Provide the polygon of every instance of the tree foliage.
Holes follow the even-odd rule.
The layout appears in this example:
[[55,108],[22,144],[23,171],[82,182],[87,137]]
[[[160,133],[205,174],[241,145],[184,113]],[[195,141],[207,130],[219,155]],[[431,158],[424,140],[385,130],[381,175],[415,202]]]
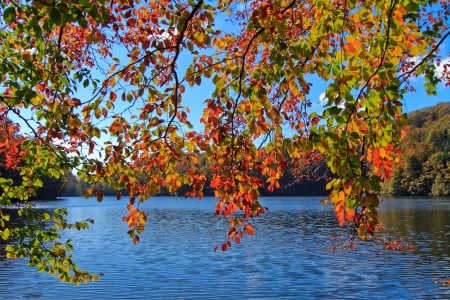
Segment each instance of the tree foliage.
[[[340,225],[354,224],[360,238],[368,238],[376,231],[378,198],[383,180],[392,177],[392,167],[399,159],[399,140],[405,123],[401,101],[403,93],[413,89],[412,78],[422,76],[428,93],[435,93],[438,82],[450,83],[448,56],[439,49],[450,34],[448,26],[449,4],[445,1],[419,0],[363,1],[359,0],[271,1],[150,1],[129,0],[55,1],[8,1],[1,2],[0,71],[2,78],[0,118],[15,120],[14,127],[22,133],[21,138],[15,139],[10,131],[0,145],[0,150],[9,168],[20,168],[21,186],[10,186],[9,179],[1,178],[2,203],[8,203],[11,195],[27,200],[43,175],[57,178],[68,168],[78,169],[78,175],[91,184],[105,184],[117,190],[126,189],[129,194],[127,222],[130,236],[137,243],[147,217],[138,205],[163,188],[172,193],[185,184],[191,187],[186,196],[202,198],[207,178],[205,172],[195,166],[203,154],[209,162],[211,178],[209,184],[218,199],[215,214],[229,219],[230,226],[222,251],[255,232],[250,219],[266,212],[258,200],[261,187],[276,191],[287,166],[292,162],[303,166],[324,160],[334,176],[327,186]],[[77,282],[91,277],[81,276],[74,265],[40,253],[46,249],[43,242],[26,243],[31,239],[58,241],[52,230],[38,237],[9,230],[5,215],[2,236],[16,240],[16,246],[7,248],[9,256],[26,257],[41,270],[62,274],[61,280]],[[311,86],[316,80],[326,84],[324,111],[311,110]],[[103,198],[102,190],[91,188],[85,195],[95,195],[100,202]],[[70,247],[55,243],[59,250],[57,257],[63,257]],[[44,222],[51,221],[46,215],[35,218]],[[61,226],[59,213],[52,225]],[[50,265],[49,269],[40,267],[41,263]],[[438,63],[443,71],[436,73]]]
[[18,128],[12,124],[11,120],[1,120],[0,125],[0,143],[5,147],[4,151],[0,153],[0,159],[3,163],[0,163],[0,173],[4,180],[6,180],[3,185],[0,185],[0,188],[2,196],[7,195],[6,200],[1,202],[4,204],[9,204],[10,202],[23,201],[29,199],[41,199],[52,200],[61,195],[66,187],[64,177],[55,178],[46,176],[45,174],[42,176],[31,185],[32,191],[28,190],[25,198],[23,197],[15,197],[14,189],[11,189],[12,186],[21,186],[23,181],[25,181],[30,189],[28,177],[23,176],[20,172],[21,167],[23,166],[20,160],[20,153],[22,152],[21,145],[25,140],[18,133]]
[[401,144],[402,156],[402,163],[394,169],[392,180],[386,182],[386,191],[391,194],[398,195],[422,195],[445,196],[450,195],[450,141],[449,137],[450,131],[450,103],[441,103],[435,106],[413,112],[408,115],[408,134]]
[[[279,180],[280,188],[269,192],[266,187],[260,188],[259,192],[263,196],[308,196],[312,195],[317,196],[323,196],[327,193],[325,187],[328,179],[330,175],[323,159],[312,162],[308,161],[301,162],[297,161],[289,163],[282,176]],[[127,190],[125,189],[118,191],[105,184],[98,184],[92,185],[78,178],[72,172],[67,172],[62,181],[64,185],[64,191],[57,196],[82,196],[86,189],[93,188],[101,191],[106,196],[116,196],[119,191],[123,195],[128,195]],[[205,196],[214,196],[214,190],[210,188],[210,183],[212,178],[212,174],[210,170],[211,164],[207,159],[206,154],[198,154],[198,160],[195,164],[182,167],[178,166],[178,172],[182,173],[191,168],[196,168],[198,172],[201,172],[206,175],[205,183],[202,191]],[[188,184],[184,184],[174,192],[176,193],[170,193],[163,186],[155,196],[176,194],[176,196],[184,196],[192,190]],[[44,189],[43,193],[45,196],[46,184],[44,180]],[[46,196],[36,198],[40,199],[46,199]]]

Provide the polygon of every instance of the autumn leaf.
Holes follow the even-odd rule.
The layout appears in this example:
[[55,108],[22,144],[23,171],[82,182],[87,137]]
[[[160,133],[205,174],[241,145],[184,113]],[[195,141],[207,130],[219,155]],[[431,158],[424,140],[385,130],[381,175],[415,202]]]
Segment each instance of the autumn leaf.
[[251,223],[247,223],[246,225],[245,223],[244,231],[249,235],[253,236],[254,234],[254,229],[252,224]]

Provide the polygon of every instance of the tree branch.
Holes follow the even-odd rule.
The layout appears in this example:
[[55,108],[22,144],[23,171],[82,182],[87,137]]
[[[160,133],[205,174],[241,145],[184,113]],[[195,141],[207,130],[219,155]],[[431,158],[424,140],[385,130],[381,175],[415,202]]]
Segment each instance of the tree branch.
[[[203,0],[199,0],[194,7],[186,19],[184,25],[181,30],[177,39],[175,49],[175,54],[170,65],[171,73],[175,78],[175,87],[173,92],[174,112],[167,125],[164,135],[166,139],[170,127],[173,123],[176,117],[178,110],[178,101],[179,103],[178,94],[179,86],[180,84],[177,72],[176,71],[176,62],[181,52],[181,45],[184,38],[185,33],[187,29],[188,25],[195,15],[200,9],[203,4]],[[166,142],[167,144],[167,139]]]
[[450,35],[450,29],[448,32],[444,34],[440,41],[435,45],[425,57],[410,70],[407,71],[400,75],[399,75],[398,79],[402,79],[400,83],[400,85],[404,83],[413,73],[431,57],[439,48]]

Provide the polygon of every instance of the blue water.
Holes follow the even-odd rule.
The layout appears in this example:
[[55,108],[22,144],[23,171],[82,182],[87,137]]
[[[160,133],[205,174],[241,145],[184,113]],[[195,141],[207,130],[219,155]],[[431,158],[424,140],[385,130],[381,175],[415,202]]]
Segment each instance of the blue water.
[[[19,299],[298,299],[450,299],[450,287],[435,283],[435,279],[450,279],[449,241],[450,237],[450,199],[387,199],[382,204],[380,216],[386,227],[384,236],[396,238],[401,237],[412,241],[419,247],[417,252],[386,251],[380,242],[360,242],[353,251],[346,245],[351,232],[346,228],[338,229],[331,208],[319,204],[320,198],[264,198],[261,203],[269,208],[269,213],[252,221],[256,228],[255,236],[243,238],[241,245],[234,245],[226,252],[213,252],[214,246],[222,243],[227,232],[228,221],[213,216],[215,200],[209,197],[203,200],[163,197],[156,197],[142,206],[148,214],[148,224],[139,244],[134,246],[126,234],[127,226],[120,218],[126,214],[126,202],[108,198],[100,204],[93,199],[71,198],[55,202],[43,202],[38,205],[43,208],[68,207],[71,220],[94,218],[96,223],[86,232],[67,232],[65,237],[73,239],[75,250],[73,254],[81,269],[104,274],[99,282],[77,287],[57,282],[56,278],[27,267],[25,261],[6,260],[0,256],[0,298]],[[331,245],[335,246],[338,251],[329,251]]]

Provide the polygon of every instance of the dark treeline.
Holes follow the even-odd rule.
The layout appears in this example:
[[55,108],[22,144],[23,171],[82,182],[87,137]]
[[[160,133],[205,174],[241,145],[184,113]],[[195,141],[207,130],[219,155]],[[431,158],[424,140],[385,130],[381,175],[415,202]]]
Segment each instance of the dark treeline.
[[[57,179],[44,176],[39,179],[42,181],[42,187],[37,189],[35,194],[28,200],[54,200],[61,196],[67,188],[67,181],[69,177],[67,175],[61,177]],[[12,179],[15,185],[20,185],[21,177],[17,169],[7,169],[0,165],[0,175],[5,178]]]
[[[113,196],[117,195],[117,191],[106,185],[98,185],[92,186],[80,179],[71,172],[66,170],[65,175],[57,179],[45,177],[41,178],[43,186],[37,190],[35,195],[30,200],[54,200],[59,197],[70,196],[82,196],[87,188],[94,188],[100,190],[105,196]],[[293,196],[296,195],[325,195],[326,191],[325,189],[326,181],[325,177],[312,180],[296,180],[294,175],[288,169],[284,176],[280,180],[280,188],[271,193],[264,189],[261,190],[261,194],[265,196],[274,195],[272,196],[281,195]],[[0,166],[0,173],[3,177],[12,179],[16,185],[20,183],[21,177],[17,169],[11,170]],[[205,183],[204,196],[210,196],[214,195],[214,191],[209,186],[209,180]],[[189,191],[189,186],[183,186],[177,191],[177,195],[182,196]],[[199,167],[205,170],[209,169],[206,160],[201,159],[202,164]],[[163,189],[160,194],[163,195],[169,195],[169,192]],[[322,173],[326,172],[326,168],[322,165],[321,169]],[[121,191],[123,195],[126,195],[126,191]]]
[[441,103],[434,106],[413,112],[408,115],[408,120],[409,130],[406,137],[402,142],[401,146],[402,152],[402,164],[395,169],[393,177],[386,185],[385,189],[388,194],[397,195],[421,195],[444,196],[450,195],[450,142],[449,138],[450,130],[450,103]]
[[[326,168],[324,164],[320,169],[321,176],[317,179],[303,180],[298,180],[294,174],[288,169],[285,174],[280,180],[280,188],[272,192],[265,189],[261,189],[261,195],[266,196],[278,196],[282,195],[289,196],[300,196],[325,195],[326,191],[325,187],[327,182],[325,178],[326,172]],[[106,185],[100,185],[90,186],[85,182],[79,179],[71,173],[67,173],[66,178],[65,190],[62,194],[62,196],[81,196],[87,188],[94,188],[102,191],[103,194],[107,196],[117,196],[117,191]],[[204,186],[204,196],[214,196],[214,190],[209,187],[209,178]],[[187,185],[183,185],[177,192],[177,196],[184,196],[191,188]],[[208,170],[209,167],[205,159],[199,159],[201,163],[199,167],[204,170]],[[162,189],[159,195],[168,195],[170,194],[167,190]],[[124,195],[126,195],[126,190],[120,192]]]

